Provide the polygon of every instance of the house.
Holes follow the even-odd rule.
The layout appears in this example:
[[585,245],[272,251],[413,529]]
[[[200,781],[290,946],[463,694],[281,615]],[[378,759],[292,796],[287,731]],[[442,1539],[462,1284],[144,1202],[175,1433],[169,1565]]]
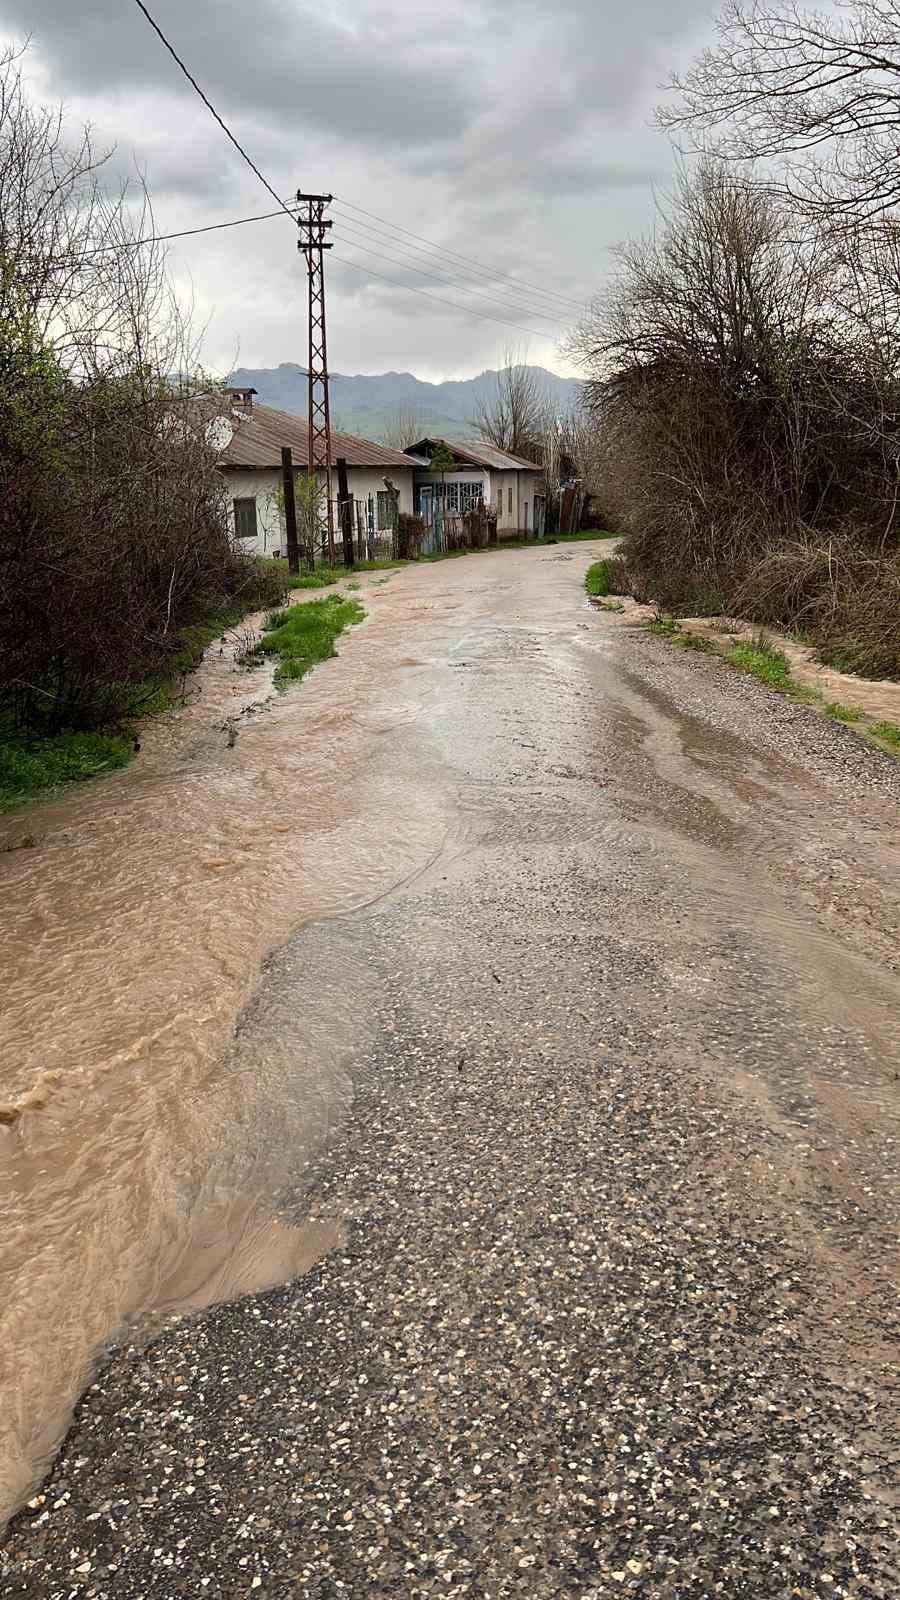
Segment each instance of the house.
[[[308,426],[305,418],[255,403],[256,389],[237,388],[226,391],[232,402],[223,429],[218,464],[227,484],[228,510],[234,536],[247,552],[270,555],[286,554],[286,535],[281,503],[283,447],[291,447],[295,467],[305,472],[308,459]],[[385,480],[397,488],[399,512],[412,513],[414,466],[406,454],[370,441],[332,432],[332,460],[347,459],[349,491],[354,501],[354,537],[371,549],[379,548],[392,536],[393,524],[392,497]],[[335,531],[337,527],[337,477],[333,468],[331,487]],[[318,477],[324,485],[324,471]]]
[[[496,512],[498,536],[541,534],[544,526],[545,492],[541,467],[481,441],[456,441],[425,437],[404,451],[415,463],[414,487],[415,509],[428,528],[433,527],[441,493],[446,517],[457,516],[481,504]],[[454,469],[443,474],[431,471],[431,458],[439,446],[445,446],[453,457]]]

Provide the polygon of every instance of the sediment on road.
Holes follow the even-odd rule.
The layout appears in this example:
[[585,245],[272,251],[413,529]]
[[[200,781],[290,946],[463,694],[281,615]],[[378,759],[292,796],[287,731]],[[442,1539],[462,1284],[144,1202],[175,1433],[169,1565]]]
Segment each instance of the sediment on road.
[[[354,828],[339,830],[325,804],[277,887],[300,886],[333,839],[361,871],[405,822],[423,821],[404,863],[280,936],[234,1039],[237,1054],[207,1060],[223,1105],[250,1058],[265,1102],[267,1049],[280,1042],[277,1115],[303,1109],[310,1061],[348,1073],[354,1099],[299,1170],[284,1169],[275,1212],[282,1224],[336,1229],[334,1247],[307,1275],[119,1345],[84,1397],[50,1477],[7,1531],[2,1596],[357,1596],[689,1596],[895,1597],[897,1219],[898,764],[806,706],[587,607],[582,588],[590,552],[527,550],[494,563],[455,561],[429,577],[406,569],[372,598],[341,659],[312,678],[291,745],[284,699],[236,749],[246,779],[271,767],[308,799],[311,762],[340,779],[360,739],[366,756],[330,795],[354,795]],[[264,842],[256,838],[252,865],[233,848],[228,889],[247,912]],[[234,778],[210,763],[205,806],[234,808]]]

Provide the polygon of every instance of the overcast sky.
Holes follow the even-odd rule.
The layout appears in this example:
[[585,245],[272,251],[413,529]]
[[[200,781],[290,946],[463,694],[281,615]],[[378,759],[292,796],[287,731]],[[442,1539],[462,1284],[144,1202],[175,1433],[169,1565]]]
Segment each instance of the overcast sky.
[[[577,302],[598,292],[613,243],[650,225],[655,193],[669,182],[673,162],[667,139],[647,126],[660,84],[673,67],[690,59],[709,32],[710,0],[472,0],[451,6],[396,0],[149,0],[149,8],[232,129],[278,192],[288,198],[298,187],[335,193],[334,251],[327,264],[331,368],[346,373],[409,370],[430,380],[467,376],[499,363],[508,341],[528,346],[528,359],[568,373],[556,343]],[[71,120],[91,122],[98,142],[116,145],[116,165],[146,172],[161,233],[271,209],[271,202],[176,67],[132,0],[0,0],[0,37],[31,40],[27,71],[36,98],[65,101]],[[171,268],[208,328],[203,355],[212,370],[305,361],[305,273],[290,221],[279,218],[173,244]],[[417,258],[436,278],[414,271],[415,241],[397,227],[566,299],[551,299],[487,276],[469,277],[464,263],[448,257]],[[511,326],[456,311],[378,278],[378,273],[508,320]],[[458,279],[482,290],[488,304],[461,289]],[[378,214],[371,222],[350,206]]]

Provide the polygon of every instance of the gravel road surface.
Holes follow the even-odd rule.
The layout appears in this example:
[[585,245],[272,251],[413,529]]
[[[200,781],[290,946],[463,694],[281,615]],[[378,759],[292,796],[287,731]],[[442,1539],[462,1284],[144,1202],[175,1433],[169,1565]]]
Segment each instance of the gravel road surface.
[[383,720],[379,762],[417,771],[448,819],[443,847],[404,885],[347,915],[309,924],[271,957],[240,1031],[249,1048],[287,1009],[312,1021],[321,1050],[330,1009],[351,1017],[353,1109],[276,1208],[300,1226],[336,1222],[344,1241],[303,1278],[120,1344],[101,1366],[47,1481],[6,1531],[0,1595],[40,1600],[258,1595],[261,1600],[575,1597],[897,1600],[898,1562],[897,1252],[899,767],[839,725],[586,605],[582,577],[596,550],[583,545],[483,556],[398,574],[370,597],[367,630],[402,623],[409,654],[359,712]]

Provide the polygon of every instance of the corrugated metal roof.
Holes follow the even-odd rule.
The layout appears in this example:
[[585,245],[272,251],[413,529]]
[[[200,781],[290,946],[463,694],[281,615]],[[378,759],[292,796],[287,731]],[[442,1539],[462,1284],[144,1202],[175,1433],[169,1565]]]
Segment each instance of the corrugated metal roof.
[[[231,415],[236,428],[231,441],[220,453],[219,466],[227,467],[281,467],[281,448],[292,448],[295,466],[304,467],[308,456],[308,424],[302,417],[266,406],[254,405],[252,411]],[[410,459],[401,452],[374,442],[339,433],[332,432],[332,452],[334,461],[340,456],[346,457],[348,467],[413,467]]]
[[527,460],[510,455],[483,441],[457,441],[435,437],[421,440],[409,447],[407,454],[412,455],[418,452],[420,446],[427,443],[431,445],[444,444],[452,451],[466,462],[496,470],[523,470],[539,473],[543,472],[541,466]]

